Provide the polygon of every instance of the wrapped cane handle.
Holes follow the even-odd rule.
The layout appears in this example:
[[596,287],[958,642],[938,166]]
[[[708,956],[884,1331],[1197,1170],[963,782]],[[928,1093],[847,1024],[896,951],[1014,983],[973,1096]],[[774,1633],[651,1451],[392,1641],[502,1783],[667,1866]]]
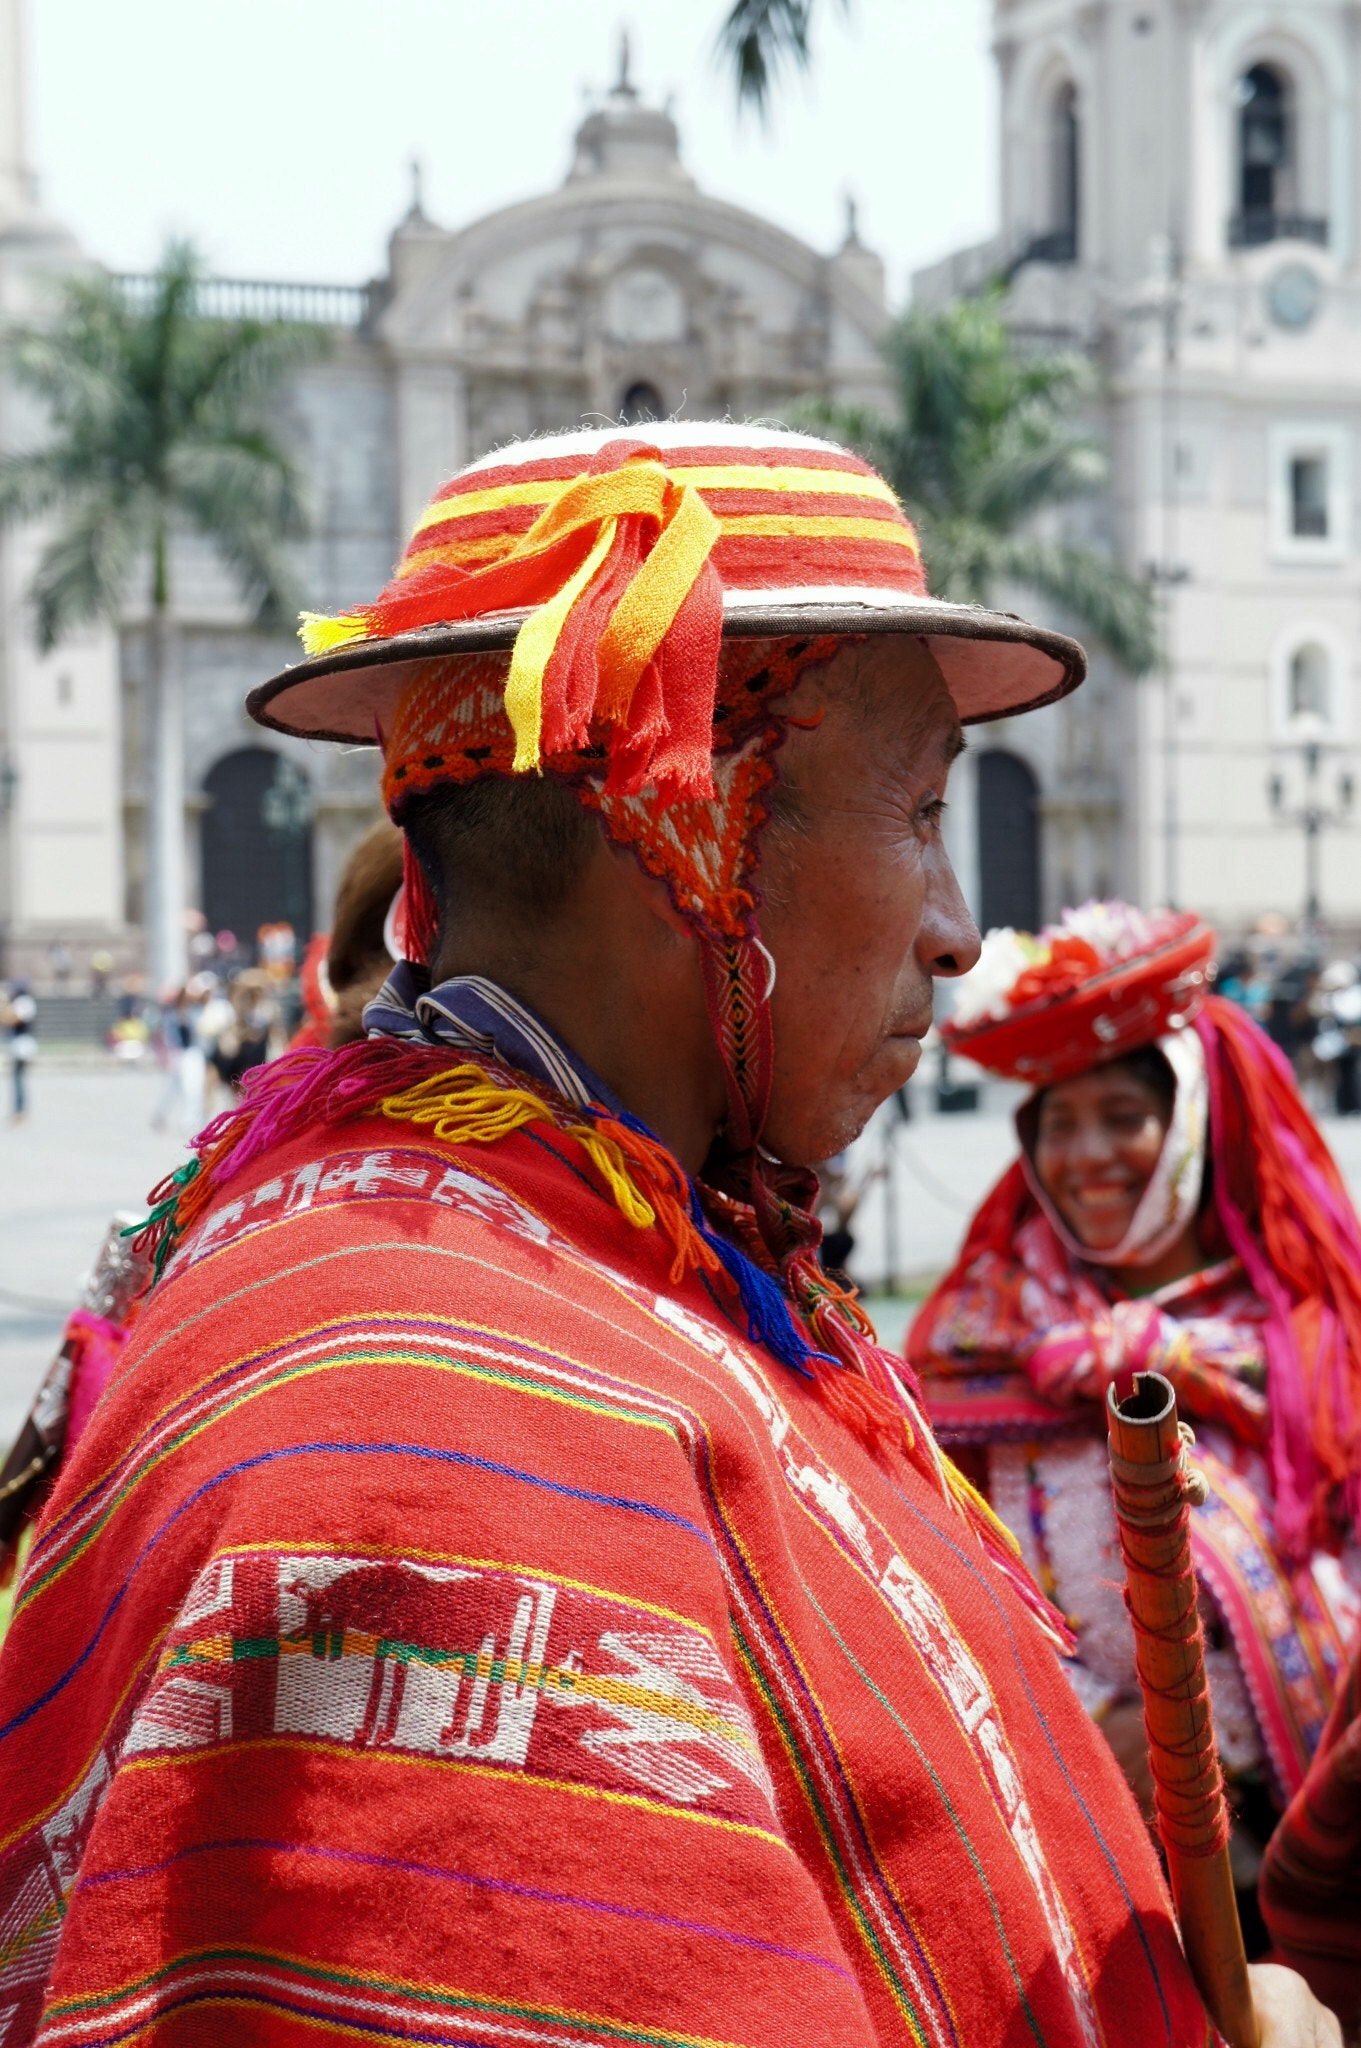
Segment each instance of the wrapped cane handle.
[[1187,1959],[1207,2010],[1231,2048],[1258,2048],[1259,2039],[1228,1856],[1228,1816],[1213,1730],[1189,1533],[1191,1483],[1173,1389],[1160,1374],[1136,1374],[1134,1392],[1119,1402],[1112,1386],[1107,1396],[1113,1498],[1127,1577],[1126,1600],[1133,1623],[1159,1829]]

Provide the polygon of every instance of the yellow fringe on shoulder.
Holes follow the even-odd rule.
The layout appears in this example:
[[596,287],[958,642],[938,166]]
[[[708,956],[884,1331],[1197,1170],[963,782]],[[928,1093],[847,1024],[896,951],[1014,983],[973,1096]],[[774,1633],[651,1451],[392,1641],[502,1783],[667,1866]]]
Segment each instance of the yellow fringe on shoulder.
[[632,1179],[622,1147],[587,1123],[560,1123],[547,1104],[529,1090],[505,1086],[490,1080],[482,1068],[470,1064],[439,1073],[380,1103],[383,1116],[430,1128],[434,1136],[448,1143],[494,1143],[533,1122],[552,1123],[587,1153],[625,1219],[639,1229],[653,1228],[658,1215]]
[[1011,1530],[997,1515],[983,1495],[972,1484],[946,1452],[942,1451],[941,1458],[947,1485],[961,1507],[972,1512],[987,1524],[991,1532],[1011,1554],[1020,1559],[1022,1555],[1020,1544]]

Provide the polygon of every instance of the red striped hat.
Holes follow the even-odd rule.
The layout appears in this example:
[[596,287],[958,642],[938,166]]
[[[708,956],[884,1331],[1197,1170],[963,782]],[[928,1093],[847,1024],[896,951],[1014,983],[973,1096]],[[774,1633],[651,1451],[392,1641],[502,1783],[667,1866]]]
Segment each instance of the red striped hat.
[[519,771],[536,768],[547,754],[593,735],[628,763],[629,781],[696,796],[711,795],[708,745],[721,639],[899,633],[927,640],[966,723],[1013,714],[1058,699],[1081,682],[1086,662],[1077,643],[1009,615],[929,598],[916,536],[889,485],[858,457],[815,436],[724,422],[663,422],[640,429],[590,430],[518,443],[475,461],[435,494],[388,586],[372,604],[335,617],[303,616],[306,659],[253,691],[248,708],[261,723],[295,735],[367,743],[386,731],[418,664],[431,658],[513,649],[505,696]]

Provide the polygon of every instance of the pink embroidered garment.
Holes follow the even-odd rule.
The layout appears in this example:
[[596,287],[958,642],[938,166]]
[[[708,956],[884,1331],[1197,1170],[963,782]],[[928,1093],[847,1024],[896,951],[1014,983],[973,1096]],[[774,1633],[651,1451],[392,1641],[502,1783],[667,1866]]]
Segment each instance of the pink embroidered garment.
[[1193,1549],[1204,1592],[1215,1717],[1224,1763],[1232,1774],[1265,1765],[1285,1798],[1300,1785],[1361,1626],[1361,1555],[1354,1536],[1353,1300],[1339,1269],[1360,1270],[1357,1223],[1339,1178],[1277,1052],[1240,1011],[1214,997],[1176,1037],[1196,1041],[1207,1081],[1209,1189],[1199,1227],[1211,1262],[1194,1275],[1141,1297],[1130,1288],[1138,1269],[1101,1267],[1079,1258],[1019,1159],[978,1210],[955,1268],[922,1309],[907,1344],[939,1435],[978,1480],[1079,1639],[1069,1675],[1095,1715],[1136,1692],[1132,1638],[1121,1598],[1122,1572],[1108,1485],[1102,1404],[1107,1386],[1148,1368],[1166,1374],[1193,1426],[1210,1496],[1193,1514]]

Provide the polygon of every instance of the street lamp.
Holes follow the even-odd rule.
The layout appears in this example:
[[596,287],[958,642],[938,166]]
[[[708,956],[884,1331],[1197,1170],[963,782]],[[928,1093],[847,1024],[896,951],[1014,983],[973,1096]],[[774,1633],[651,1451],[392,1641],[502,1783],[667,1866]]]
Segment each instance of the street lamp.
[[1306,886],[1305,921],[1310,931],[1317,927],[1320,916],[1320,840],[1324,830],[1346,824],[1352,813],[1356,786],[1351,771],[1343,769],[1336,780],[1336,802],[1331,808],[1324,798],[1322,776],[1326,726],[1316,713],[1307,712],[1292,720],[1293,748],[1300,756],[1304,782],[1304,800],[1294,806],[1287,801],[1286,777],[1277,770],[1268,777],[1267,792],[1272,813],[1280,823],[1293,825],[1303,831],[1305,840]]

